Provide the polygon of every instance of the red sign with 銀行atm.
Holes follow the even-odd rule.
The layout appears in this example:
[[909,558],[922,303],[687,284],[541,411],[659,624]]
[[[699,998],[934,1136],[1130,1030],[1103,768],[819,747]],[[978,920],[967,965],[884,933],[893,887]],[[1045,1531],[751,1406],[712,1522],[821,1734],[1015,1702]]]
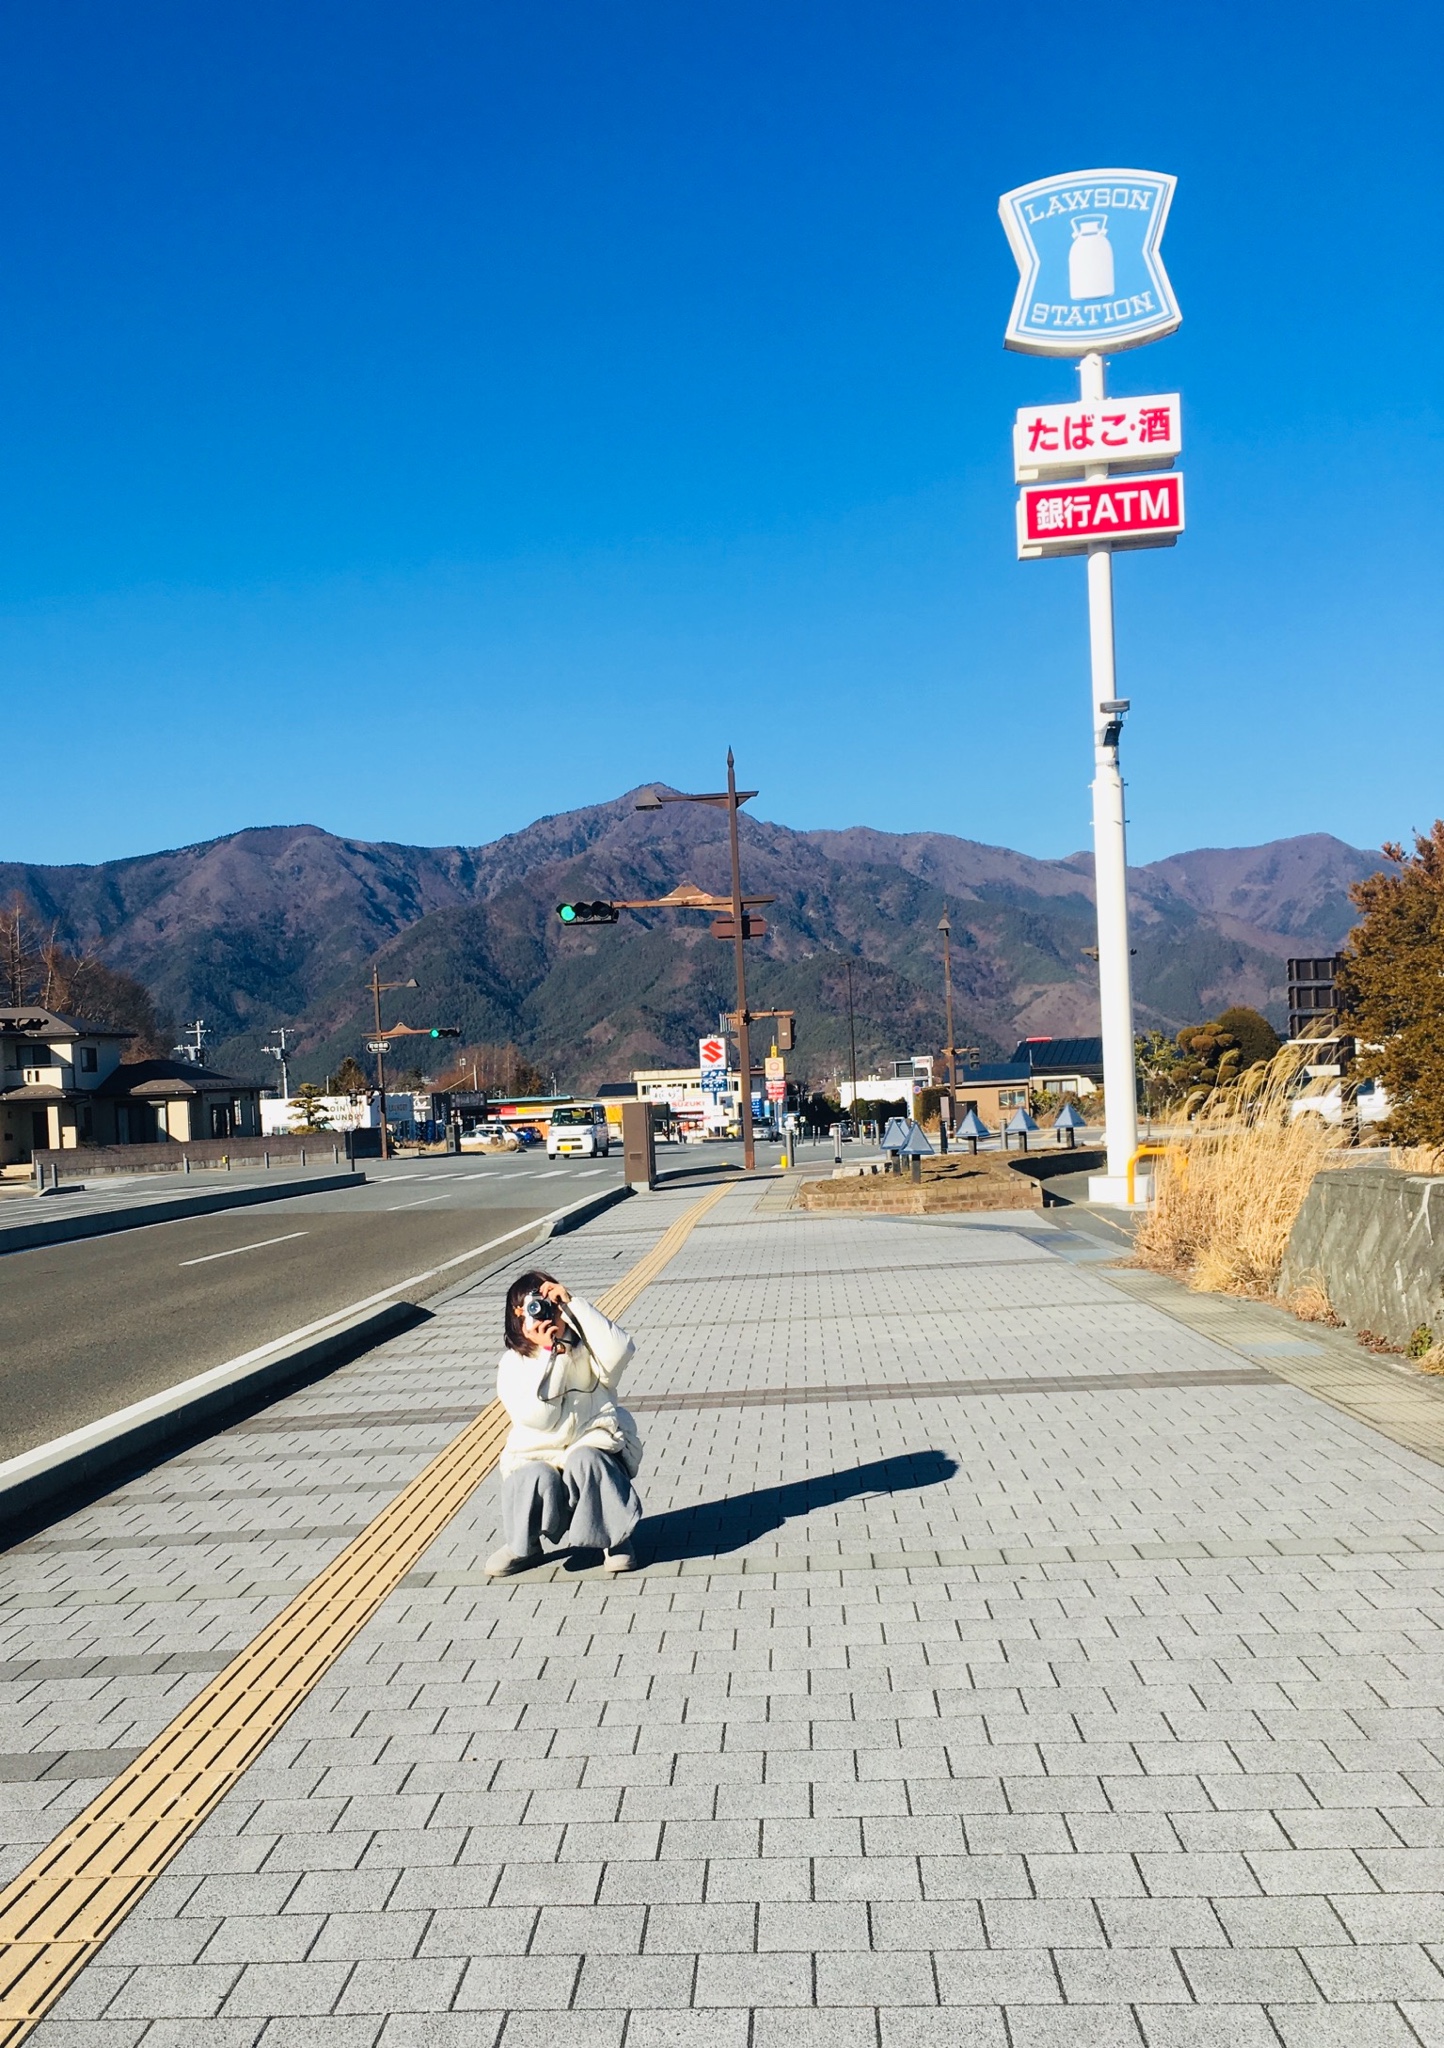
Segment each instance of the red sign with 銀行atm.
[[1156,475],[1133,475],[1094,482],[1061,483],[1024,487],[1017,504],[1018,551],[1021,558],[1084,552],[1102,542],[1121,549],[1173,544],[1184,528],[1183,478],[1180,472]]

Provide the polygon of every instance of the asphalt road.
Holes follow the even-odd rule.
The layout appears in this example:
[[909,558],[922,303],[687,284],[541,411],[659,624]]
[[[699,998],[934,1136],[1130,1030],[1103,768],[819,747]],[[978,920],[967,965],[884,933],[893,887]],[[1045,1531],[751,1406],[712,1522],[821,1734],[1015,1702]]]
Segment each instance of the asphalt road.
[[549,1162],[542,1153],[369,1163],[363,1187],[143,1227],[103,1237],[9,1253],[0,1258],[0,1459],[17,1454],[259,1346],[621,1180],[621,1159],[615,1152],[608,1161]]

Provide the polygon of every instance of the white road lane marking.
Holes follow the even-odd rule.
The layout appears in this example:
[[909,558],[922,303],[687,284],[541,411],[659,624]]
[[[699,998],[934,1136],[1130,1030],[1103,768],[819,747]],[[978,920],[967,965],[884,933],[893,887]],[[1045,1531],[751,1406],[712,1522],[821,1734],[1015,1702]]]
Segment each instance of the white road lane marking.
[[558,1175],[564,1175],[571,1170],[567,1168],[556,1168],[548,1171],[536,1174],[532,1177],[543,1178],[558,1177]]
[[389,1208],[386,1213],[397,1213],[402,1210],[417,1206],[424,1206],[445,1199],[449,1198],[450,1189],[444,1193],[399,1205],[394,1205]]
[[308,1231],[303,1230],[208,1255],[179,1262],[182,1267],[194,1266],[237,1255],[244,1252],[290,1241],[308,1235]]

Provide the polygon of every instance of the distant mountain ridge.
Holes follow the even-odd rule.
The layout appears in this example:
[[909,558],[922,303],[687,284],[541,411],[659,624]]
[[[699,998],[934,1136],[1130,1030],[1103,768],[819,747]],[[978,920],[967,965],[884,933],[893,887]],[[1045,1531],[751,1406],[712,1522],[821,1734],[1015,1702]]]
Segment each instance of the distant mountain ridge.
[[[726,817],[689,805],[638,815],[632,795],[539,820],[488,845],[427,848],[343,838],[309,826],[251,828],[193,846],[86,867],[0,863],[0,899],[19,897],[67,943],[137,975],[176,1018],[206,1017],[218,1063],[271,1078],[259,1046],[279,1022],[298,1027],[297,1078],[320,1076],[368,1034],[360,988],[378,954],[390,979],[418,978],[407,1021],[456,1023],[473,1040],[510,1040],[565,1081],[586,1086],[645,1062],[682,1059],[731,998],[731,958],[699,916],[627,914],[615,929],[564,932],[553,913],[568,896],[658,897],[683,879],[727,889]],[[995,1052],[1026,1032],[1096,1030],[1091,856],[1044,860],[940,833],[892,834],[865,827],[800,832],[742,813],[744,872],[748,892],[774,895],[766,937],[748,949],[756,1007],[798,1007],[800,1064],[820,1080],[836,1068],[847,1040],[845,961],[852,959],[859,1060],[936,1046],[944,1035],[937,921],[946,902],[952,918],[958,1038]],[[1323,833],[1253,847],[1185,852],[1131,871],[1138,1019],[1172,1029],[1241,999],[1282,1017],[1286,955],[1334,949],[1354,919],[1346,891],[1382,860]]]

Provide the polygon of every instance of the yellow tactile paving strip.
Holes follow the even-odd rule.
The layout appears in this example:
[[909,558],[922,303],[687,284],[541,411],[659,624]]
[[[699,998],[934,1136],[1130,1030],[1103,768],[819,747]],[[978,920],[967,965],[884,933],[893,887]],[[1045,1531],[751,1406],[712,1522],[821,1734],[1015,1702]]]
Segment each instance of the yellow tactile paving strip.
[[[1444,1466],[1444,1382],[1426,1375],[1413,1376],[1357,1350],[1352,1339],[1272,1313],[1265,1323],[1253,1304],[1229,1297],[1193,1294],[1177,1282],[1148,1272],[1108,1268],[1108,1282],[1203,1334],[1243,1352],[1272,1375],[1308,1393],[1413,1452]],[[1315,1346],[1317,1356],[1281,1354],[1277,1340],[1290,1334]]]
[[[0,2048],[23,2040],[286,1721],[464,1504],[498,1459],[508,1429],[505,1413],[494,1401],[451,1441],[353,1541],[194,1699],[117,1778],[0,1893]],[[610,1317],[623,1313],[678,1252],[704,1214],[729,1191],[725,1184],[695,1203],[597,1304]]]

